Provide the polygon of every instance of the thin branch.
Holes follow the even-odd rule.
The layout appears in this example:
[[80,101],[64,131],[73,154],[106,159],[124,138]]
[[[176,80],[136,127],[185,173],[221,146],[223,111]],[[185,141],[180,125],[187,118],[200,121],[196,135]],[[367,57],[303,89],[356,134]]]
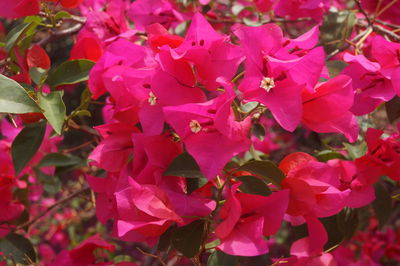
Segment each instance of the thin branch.
[[328,60],[330,59],[339,53],[347,49],[350,45],[350,43],[354,43],[358,41],[366,34],[371,30],[365,29],[367,30],[365,30],[361,32],[348,42],[341,48],[339,48],[335,50],[329,54],[327,55],[326,59]]
[[142,253],[144,255],[146,255],[157,259],[163,266],[167,266],[167,265],[159,256],[149,253],[148,253],[144,251],[138,247],[135,248]]
[[29,221],[26,222],[22,224],[15,228],[15,230],[16,230],[31,226],[32,225],[49,213],[52,210],[68,202],[81,194],[88,192],[91,189],[88,187],[86,187],[73,193],[57,202],[49,207],[44,211]]
[[375,19],[376,22],[385,26],[391,27],[393,28],[400,29],[400,25],[398,25],[386,22],[379,19]]
[[62,38],[67,36],[72,35],[80,31],[80,30],[83,26],[83,24],[78,23],[80,24],[75,24],[75,25],[69,28],[57,31],[50,31],[50,32],[49,36],[45,38],[38,42],[38,43],[40,46],[44,46],[50,42],[54,40]]
[[363,8],[361,4],[360,0],[354,0],[359,10],[365,17],[367,21],[369,26],[372,26],[373,24],[373,20],[372,22],[369,16],[365,10]]
[[375,31],[382,34],[386,35],[397,41],[400,41],[400,36],[393,32],[381,26],[377,25],[373,25],[373,27],[374,31]]

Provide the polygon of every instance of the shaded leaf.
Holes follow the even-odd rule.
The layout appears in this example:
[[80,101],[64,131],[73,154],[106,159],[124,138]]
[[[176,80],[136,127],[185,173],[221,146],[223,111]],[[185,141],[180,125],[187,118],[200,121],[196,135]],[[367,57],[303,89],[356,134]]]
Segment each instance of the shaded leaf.
[[207,262],[207,266],[233,266],[238,264],[238,258],[235,256],[230,255],[223,252],[219,250],[215,250],[209,257]]
[[386,223],[390,217],[390,216],[392,209],[392,202],[391,197],[390,195],[382,184],[378,183],[377,182],[374,186],[375,190],[375,200],[372,204],[373,207],[375,211],[375,213],[379,223],[379,228],[383,228],[383,227]]
[[176,157],[172,162],[164,173],[163,175],[166,176],[180,176],[190,178],[205,178],[200,169],[197,163],[193,157],[189,154],[185,152]]
[[337,215],[336,215],[328,217],[322,218],[320,220],[323,224],[328,234],[328,241],[324,246],[324,250],[327,250],[332,248],[336,246],[340,243],[341,243],[344,237],[339,227]]
[[177,228],[176,225],[174,225],[170,227],[160,236],[157,246],[157,250],[160,251],[166,251],[170,248],[172,243],[172,239],[175,229]]
[[317,159],[322,162],[326,162],[333,159],[345,159],[345,157],[341,154],[340,153],[328,150],[323,151],[319,152],[316,156]]
[[37,166],[37,167],[42,168],[40,167],[52,166],[61,167],[77,165],[85,165],[85,162],[80,158],[76,156],[69,155],[65,155],[60,153],[49,153],[41,160]]
[[265,160],[267,161],[251,161],[245,164],[238,168],[238,171],[247,171],[253,174],[263,178],[268,182],[273,183],[275,186],[280,187],[282,181],[285,177],[284,173],[271,161]]
[[333,78],[340,74],[343,69],[347,66],[347,65],[348,64],[343,61],[335,60],[331,60],[333,61],[328,61],[327,60],[326,65],[328,69],[329,75],[332,79]]
[[365,142],[361,142],[363,143],[352,145],[353,144],[343,143],[348,152],[349,156],[352,160],[359,158],[365,155],[367,151],[367,146]]
[[400,118],[400,97],[396,96],[393,99],[385,103],[385,107],[388,119],[389,119],[390,123],[393,123]]
[[92,61],[84,59],[79,59],[77,60],[72,60],[64,62],[51,72],[48,77],[46,81],[49,86],[54,87],[65,85],[76,84],[88,80],[90,69],[96,64]]
[[16,137],[13,142],[11,148],[12,159],[14,166],[16,175],[18,175],[20,172],[26,165],[34,156],[40,147],[44,137],[46,129],[46,122],[41,122],[39,123],[31,124],[26,126]]
[[196,190],[202,187],[208,183],[208,180],[205,178],[186,178],[187,192],[189,195]]
[[200,249],[202,242],[202,238],[204,229],[205,221],[203,220],[197,220],[183,227],[179,227],[174,231],[172,239],[172,243],[175,249],[187,257],[190,258],[196,255]]
[[27,23],[21,24],[12,29],[7,35],[5,42],[5,48],[7,52],[10,52],[14,46],[18,44],[18,42],[22,40],[25,35],[32,35],[34,31],[38,24],[35,22],[29,22],[31,23]]
[[63,96],[63,91],[54,91],[49,94],[45,95],[41,93],[38,93],[39,105],[44,111],[44,115],[57,134],[61,135],[63,127],[66,114],[66,108],[62,98]]
[[28,94],[25,90],[19,83],[0,74],[0,112],[5,113],[12,113],[19,114],[24,113],[41,112],[39,107],[34,100],[30,98]]
[[272,194],[272,193],[267,184],[258,178],[254,176],[240,176],[235,178],[242,182],[242,183],[239,187],[241,191],[245,193],[259,195],[264,196],[268,196]]
[[337,215],[337,223],[339,228],[343,235],[343,236],[346,240],[350,240],[356,231],[358,227],[358,216],[357,209],[345,208]]
[[28,239],[20,235],[16,234],[10,234],[0,240],[0,251],[8,258],[12,258],[15,262],[19,263],[32,265],[32,262],[36,262],[36,254],[32,244]]
[[39,180],[43,185],[43,189],[48,193],[51,194],[55,194],[61,191],[62,185],[58,177],[56,176],[48,175],[44,173],[40,170],[39,169],[35,169],[35,172]]

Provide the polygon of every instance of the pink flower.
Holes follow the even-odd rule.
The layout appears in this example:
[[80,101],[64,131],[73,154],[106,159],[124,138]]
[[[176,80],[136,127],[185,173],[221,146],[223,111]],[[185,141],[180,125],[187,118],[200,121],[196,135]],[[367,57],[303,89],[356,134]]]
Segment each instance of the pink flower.
[[1,17],[12,18],[16,18],[33,15],[38,14],[40,10],[39,5],[39,1],[37,0],[15,0],[11,1],[7,0],[1,0],[0,3],[0,15]]
[[220,212],[220,217],[224,220],[216,227],[215,234],[221,240],[221,244],[217,248],[228,254],[240,256],[255,256],[268,253],[268,246],[262,236],[269,236],[275,234],[280,228],[284,214],[286,210],[288,201],[288,191],[285,190],[274,193],[267,197],[256,195],[235,192],[241,183],[232,185],[225,203]]
[[357,121],[353,114],[349,111],[353,103],[354,96],[351,85],[351,80],[348,76],[340,75],[324,83],[319,84],[315,89],[316,93],[303,92],[303,112],[302,123],[307,127],[314,131],[321,133],[337,132],[342,133],[347,137],[350,142],[356,141],[358,134],[358,126]]
[[221,172],[224,166],[231,158],[240,153],[245,151],[249,148],[250,142],[247,136],[250,120],[240,121],[235,121],[235,117],[231,108],[231,104],[234,97],[229,91],[207,102],[199,104],[187,104],[163,108],[166,120],[178,134],[185,145],[188,153],[192,155],[200,167],[201,170],[208,179],[212,179]]

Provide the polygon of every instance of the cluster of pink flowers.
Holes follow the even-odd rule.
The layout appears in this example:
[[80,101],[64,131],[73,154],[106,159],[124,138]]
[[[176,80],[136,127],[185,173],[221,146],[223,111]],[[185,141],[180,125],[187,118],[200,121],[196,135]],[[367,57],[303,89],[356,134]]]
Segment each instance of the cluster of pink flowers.
[[[400,95],[400,45],[374,33],[366,35],[364,46],[358,50],[349,49],[335,56],[348,64],[338,76],[330,76],[326,63],[326,54],[319,42],[319,26],[330,7],[346,8],[346,1],[312,0],[276,0],[238,1],[243,7],[254,6],[261,12],[273,12],[276,16],[290,20],[307,17],[308,31],[295,38],[288,37],[278,24],[271,23],[250,27],[236,22],[223,30],[218,30],[218,13],[212,9],[201,14],[201,8],[213,3],[202,0],[183,9],[178,1],[160,0],[79,0],[22,0],[12,2],[0,1],[0,15],[9,18],[39,14],[41,2],[58,2],[65,8],[78,8],[86,20],[76,37],[69,59],[86,59],[96,62],[89,75],[88,86],[93,100],[106,102],[102,111],[104,123],[95,127],[100,137],[99,143],[89,155],[91,169],[104,169],[105,176],[85,175],[90,188],[96,193],[96,219],[105,224],[112,220],[112,236],[124,241],[143,242],[153,247],[167,231],[203,221],[202,251],[208,246],[233,256],[259,256],[269,252],[271,240],[285,222],[293,226],[306,225],[309,235],[292,242],[289,258],[275,258],[275,262],[290,265],[343,265],[351,262],[354,250],[344,246],[332,253],[326,252],[324,247],[328,241],[328,233],[320,219],[339,214],[343,209],[365,207],[375,200],[374,186],[383,175],[394,181],[400,181],[400,132],[386,136],[382,130],[370,128],[365,132],[366,153],[352,160],[344,150],[333,159],[321,161],[306,152],[295,152],[285,156],[277,165],[271,162],[274,173],[265,180],[262,173],[240,168],[250,162],[260,162],[259,153],[277,150],[280,146],[272,141],[277,136],[269,128],[276,124],[289,133],[303,127],[310,132],[341,134],[352,144],[361,138],[357,117],[372,113],[378,106]],[[49,125],[39,151],[19,175],[15,176],[11,156],[11,144],[21,129],[22,122],[17,118],[17,129],[4,119],[1,123],[0,166],[0,237],[8,234],[14,228],[9,223],[17,219],[27,207],[13,196],[13,189],[29,187],[29,199],[36,202],[43,191],[33,169],[47,153],[55,152],[62,137],[50,137],[52,129]],[[71,250],[64,250],[57,255],[45,245],[41,246],[41,254],[52,253],[48,265],[95,265],[97,260],[92,251],[99,249],[114,251],[115,247],[95,235]],[[21,55],[20,47],[15,47],[16,66],[21,70],[10,78],[21,83],[32,84],[30,70],[38,67],[47,70],[51,68],[50,58],[41,46],[35,44]],[[171,174],[170,167],[183,156],[194,162],[183,161],[182,167],[194,163],[199,169],[191,169],[204,184],[191,190],[189,182],[194,177],[186,173]],[[244,188],[248,179],[262,185],[263,192],[251,193]],[[26,123],[38,122],[44,116],[40,113],[19,116]],[[190,24],[184,36],[172,33],[189,20]],[[378,8],[370,1],[364,1],[361,6],[370,11]],[[365,260],[374,266],[374,245]],[[398,260],[398,243],[387,253]],[[54,167],[41,168],[47,175],[54,175]],[[387,10],[390,22],[397,23],[394,12]],[[369,233],[360,233],[356,238],[365,242]],[[265,129],[261,138],[256,133],[257,126]],[[224,9],[227,5],[215,3],[216,8]],[[377,245],[382,245],[378,236],[374,234]],[[246,17],[245,7],[242,16]]]

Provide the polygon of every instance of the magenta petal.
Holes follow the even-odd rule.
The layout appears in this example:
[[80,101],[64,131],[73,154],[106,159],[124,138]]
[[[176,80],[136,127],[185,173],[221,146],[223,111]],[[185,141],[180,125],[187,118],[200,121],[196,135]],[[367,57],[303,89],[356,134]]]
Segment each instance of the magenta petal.
[[231,255],[240,256],[256,256],[264,254],[268,252],[268,248],[267,243],[264,239],[262,235],[264,219],[263,217],[254,218],[250,217],[237,224],[233,231],[225,238],[221,240],[221,244],[217,248],[226,253]]

